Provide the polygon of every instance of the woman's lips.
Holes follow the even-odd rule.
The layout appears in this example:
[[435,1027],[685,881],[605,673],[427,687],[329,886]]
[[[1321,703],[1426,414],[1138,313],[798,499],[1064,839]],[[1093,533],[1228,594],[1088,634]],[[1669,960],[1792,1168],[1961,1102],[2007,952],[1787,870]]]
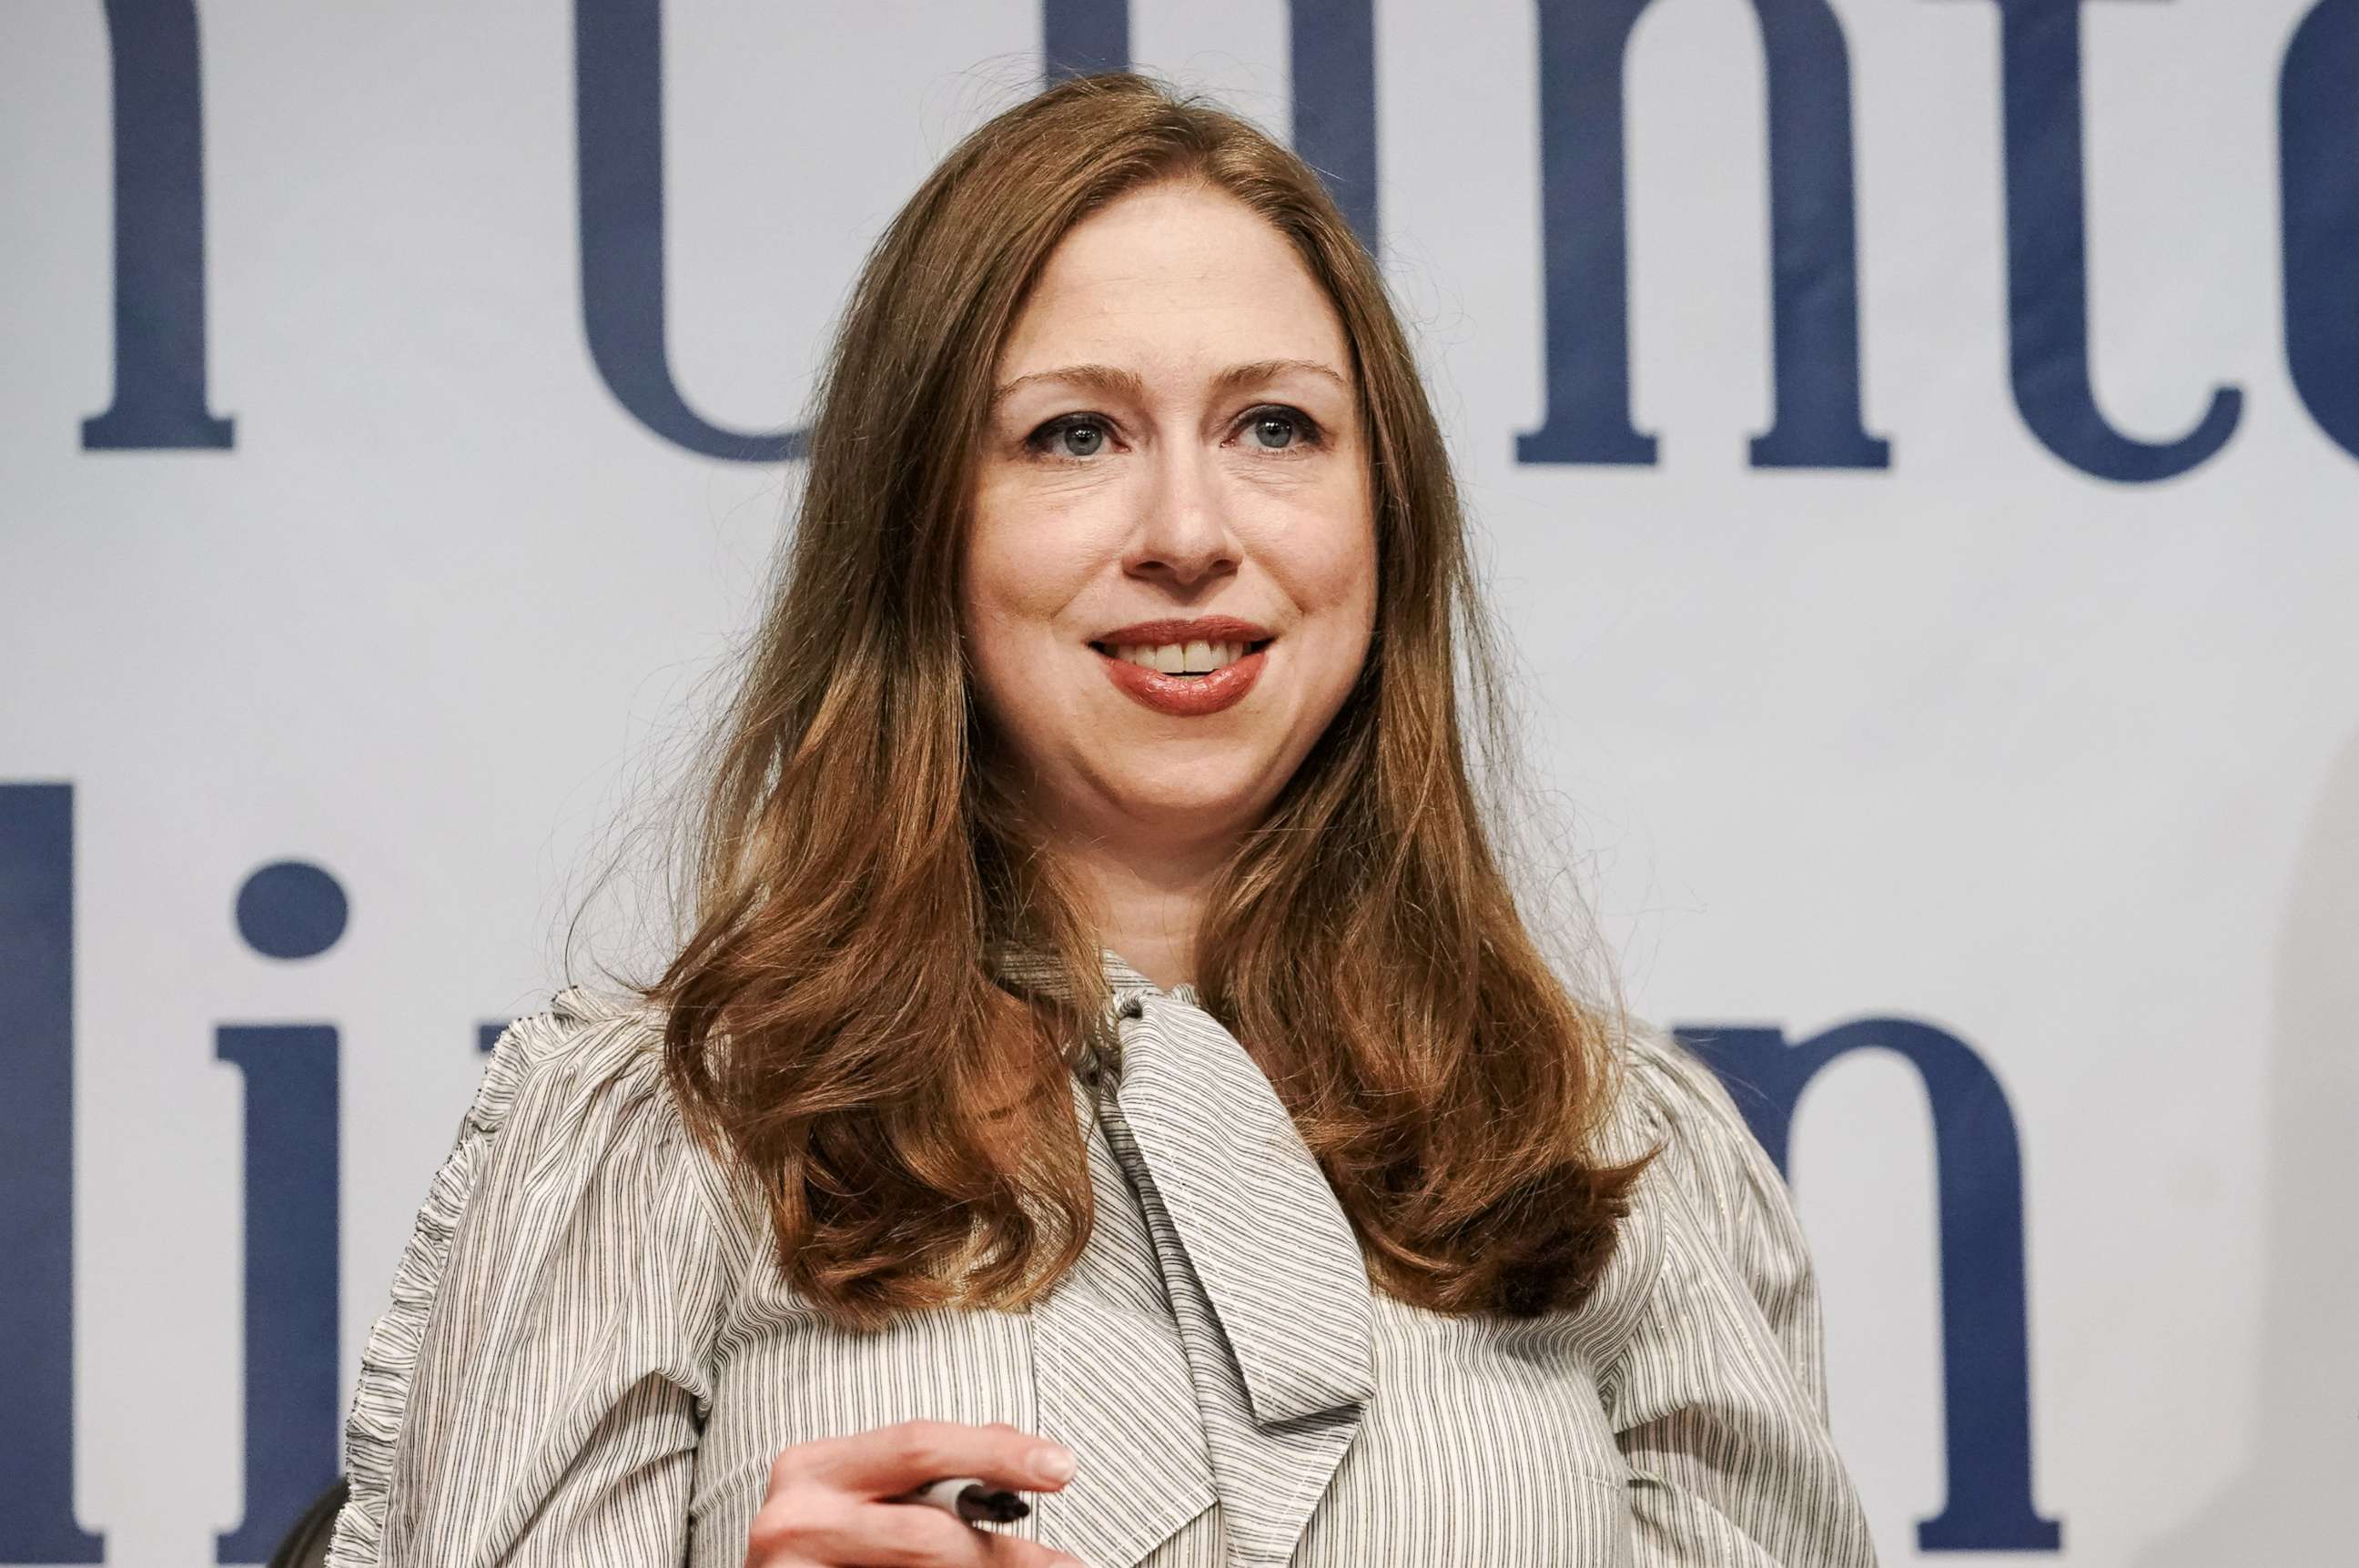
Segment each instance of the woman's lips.
[[1240,701],[1256,681],[1266,660],[1267,644],[1239,659],[1210,673],[1193,677],[1168,675],[1100,651],[1096,654],[1114,683],[1134,700],[1155,711],[1176,716],[1200,716],[1224,710]]

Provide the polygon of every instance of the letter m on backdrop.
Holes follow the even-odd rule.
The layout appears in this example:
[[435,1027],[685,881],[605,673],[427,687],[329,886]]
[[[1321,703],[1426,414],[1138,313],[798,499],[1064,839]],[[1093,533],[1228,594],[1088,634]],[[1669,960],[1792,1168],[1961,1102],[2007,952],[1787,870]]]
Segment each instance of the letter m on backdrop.
[[1803,1092],[1823,1068],[1853,1051],[1874,1048],[1893,1051],[1917,1070],[1928,1095],[1933,1130],[1940,1244],[1947,1496],[1943,1511],[1917,1527],[1920,1551],[2059,1552],[2061,1525],[2038,1516],[2031,1498],[2027,1301],[2021,1164],[2016,1124],[2001,1083],[1975,1050],[1952,1035],[1920,1022],[1887,1018],[1859,1020],[1794,1043],[1774,1028],[1681,1026],[1674,1033],[1719,1074],[1781,1173],[1788,1173],[1792,1116]]

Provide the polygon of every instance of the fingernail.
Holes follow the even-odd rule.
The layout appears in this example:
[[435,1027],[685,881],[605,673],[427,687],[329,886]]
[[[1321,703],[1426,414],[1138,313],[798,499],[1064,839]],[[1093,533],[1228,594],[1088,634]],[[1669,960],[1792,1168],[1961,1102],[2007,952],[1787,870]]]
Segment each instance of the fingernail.
[[1033,1451],[1031,1461],[1037,1472],[1054,1481],[1061,1482],[1071,1478],[1076,1468],[1075,1457],[1071,1451],[1057,1445],[1043,1445]]

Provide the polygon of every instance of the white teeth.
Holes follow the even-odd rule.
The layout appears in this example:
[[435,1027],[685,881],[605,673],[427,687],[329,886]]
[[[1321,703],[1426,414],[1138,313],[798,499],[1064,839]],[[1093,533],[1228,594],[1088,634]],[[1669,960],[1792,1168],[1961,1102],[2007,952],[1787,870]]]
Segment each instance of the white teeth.
[[1117,659],[1168,674],[1205,674],[1245,658],[1247,644],[1200,641],[1184,644],[1116,647],[1113,651]]

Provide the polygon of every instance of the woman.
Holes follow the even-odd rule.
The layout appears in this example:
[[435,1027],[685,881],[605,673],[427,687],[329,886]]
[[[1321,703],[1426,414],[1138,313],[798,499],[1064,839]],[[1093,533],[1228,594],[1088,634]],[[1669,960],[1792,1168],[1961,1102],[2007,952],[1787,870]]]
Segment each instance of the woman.
[[[1486,668],[1445,450],[1377,276],[1311,171],[1246,123],[1120,74],[1071,82],[997,117],[955,148],[880,239],[848,308],[812,432],[808,481],[777,598],[709,775],[693,932],[661,979],[624,1001],[573,987],[506,1033],[419,1221],[363,1362],[332,1563],[817,1564],[1850,1564],[1873,1561],[1865,1526],[1824,1423],[1819,1309],[1802,1238],[1776,1174],[1711,1076],[1670,1044],[1571,996],[1524,930],[1470,785],[1454,672]],[[1031,1492],[1033,1513],[998,1534],[895,1498],[932,1478],[964,1474]]]

